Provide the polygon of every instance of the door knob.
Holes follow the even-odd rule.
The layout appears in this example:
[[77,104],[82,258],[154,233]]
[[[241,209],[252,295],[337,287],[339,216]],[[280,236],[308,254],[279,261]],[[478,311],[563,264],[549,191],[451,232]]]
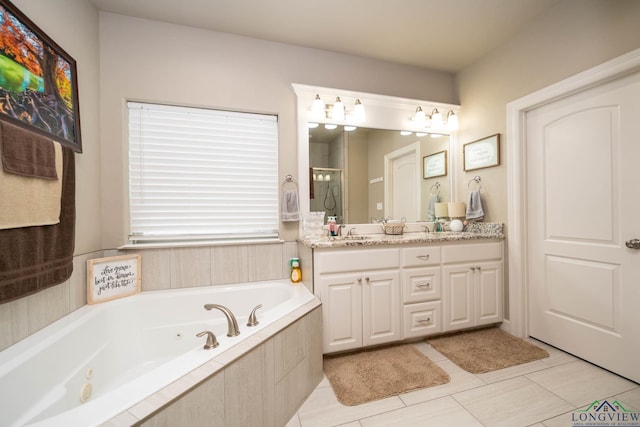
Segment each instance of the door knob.
[[630,248],[631,249],[640,249],[640,239],[632,239],[625,242],[626,247]]

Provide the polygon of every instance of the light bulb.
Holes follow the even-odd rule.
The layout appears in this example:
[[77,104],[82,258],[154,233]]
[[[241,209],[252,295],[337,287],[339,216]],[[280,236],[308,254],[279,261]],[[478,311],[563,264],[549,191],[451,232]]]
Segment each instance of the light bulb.
[[314,118],[324,118],[324,114],[325,106],[319,95],[317,94],[313,102],[312,107],[312,114]]
[[412,132],[410,131],[402,131],[400,132],[402,136],[407,136],[412,134]]
[[441,129],[443,126],[443,119],[441,113],[436,109],[433,110],[431,117],[432,123],[431,122],[431,127],[435,129]]
[[340,97],[336,97],[336,100],[333,106],[332,114],[332,118],[335,120],[341,121],[345,119],[345,108],[343,103],[340,99]]
[[459,124],[457,115],[452,111],[449,111],[448,116],[447,122],[447,126],[448,130],[455,131],[459,129]]
[[426,116],[424,110],[419,106],[418,106],[414,115],[414,121],[418,124],[423,126],[426,122]]
[[357,99],[354,108],[355,120],[359,122],[364,122],[366,119],[366,115],[364,106],[359,99]]
[[355,126],[345,125],[344,128],[345,131],[350,132],[355,130],[358,128]]
[[326,124],[324,125],[325,129],[329,130],[333,130],[337,128],[337,125],[335,124]]

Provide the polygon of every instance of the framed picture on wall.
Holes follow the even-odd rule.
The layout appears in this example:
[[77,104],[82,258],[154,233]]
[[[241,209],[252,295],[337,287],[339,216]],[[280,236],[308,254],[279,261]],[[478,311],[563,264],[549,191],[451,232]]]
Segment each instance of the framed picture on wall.
[[78,152],[82,152],[80,129],[76,61],[52,40],[37,26],[11,3],[7,0],[0,0],[0,119],[51,138],[69,147]]
[[463,147],[464,171],[479,169],[496,166],[500,164],[499,146],[500,138],[500,134],[496,134],[481,139],[464,144]]
[[439,152],[429,155],[423,157],[423,178],[425,179],[447,175],[447,149]]

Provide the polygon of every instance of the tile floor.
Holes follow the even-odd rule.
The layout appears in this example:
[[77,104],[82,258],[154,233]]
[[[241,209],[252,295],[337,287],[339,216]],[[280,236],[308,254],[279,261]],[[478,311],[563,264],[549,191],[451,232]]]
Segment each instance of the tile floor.
[[572,412],[577,409],[583,409],[597,399],[617,400],[630,410],[640,410],[640,389],[639,385],[535,340],[531,339],[533,343],[547,350],[551,354],[549,358],[497,371],[475,375],[461,369],[425,342],[414,343],[416,347],[447,372],[451,379],[448,384],[419,390],[353,407],[344,406],[338,402],[326,376],[285,427],[372,427],[451,426],[462,427],[485,426],[571,427]]

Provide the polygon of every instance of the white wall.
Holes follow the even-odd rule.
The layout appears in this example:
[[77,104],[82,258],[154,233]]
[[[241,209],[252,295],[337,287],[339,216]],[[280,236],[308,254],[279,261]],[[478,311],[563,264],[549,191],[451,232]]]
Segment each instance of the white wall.
[[75,155],[76,169],[76,220],[74,270],[70,279],[64,283],[18,300],[0,305],[0,350],[22,339],[57,319],[86,304],[86,259],[102,255],[102,250],[99,121],[99,68],[98,13],[92,4],[85,0],[15,0],[14,4],[51,38],[76,60],[78,77],[79,99],[83,153]]
[[501,166],[464,173],[461,169],[456,172],[459,185],[457,196],[459,200],[466,200],[468,181],[476,175],[482,177],[482,192],[487,210],[487,221],[507,222],[507,171],[506,160],[509,143],[506,139],[506,104],[514,100],[625,53],[640,47],[640,2],[636,0],[563,0],[548,12],[532,22],[508,42],[463,71],[456,76],[456,85],[462,107],[459,114],[461,128],[458,133],[458,147],[454,155],[462,156],[462,144],[496,133],[501,133]]
[[[279,114],[280,162],[280,180],[287,174],[297,175],[296,98],[290,83],[298,83],[454,103],[453,78],[450,74],[397,65],[358,57],[214,32],[106,13],[100,13],[100,22],[102,161],[103,227],[105,248],[113,248],[126,243],[127,224],[125,214],[127,209],[125,119],[125,99],[155,101],[249,111]],[[297,235],[298,223],[287,223],[280,226],[280,237],[291,242]]]

